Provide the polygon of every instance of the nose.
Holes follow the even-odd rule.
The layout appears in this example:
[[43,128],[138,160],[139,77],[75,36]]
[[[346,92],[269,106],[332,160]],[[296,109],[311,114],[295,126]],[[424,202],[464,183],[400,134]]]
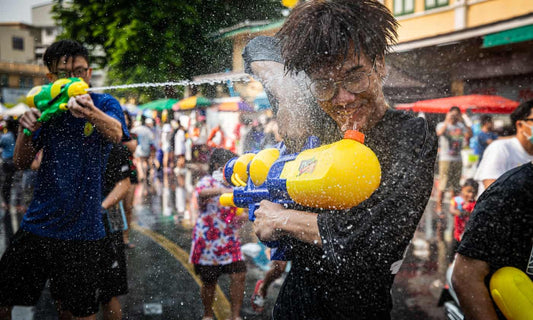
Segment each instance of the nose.
[[342,84],[338,84],[336,92],[331,101],[333,105],[343,105],[341,106],[347,105],[353,102],[356,96],[356,95],[346,90]]

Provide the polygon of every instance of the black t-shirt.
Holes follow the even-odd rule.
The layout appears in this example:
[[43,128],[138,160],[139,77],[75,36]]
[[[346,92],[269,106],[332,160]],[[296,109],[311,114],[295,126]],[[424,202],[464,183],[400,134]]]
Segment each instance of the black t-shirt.
[[382,120],[366,134],[365,143],[378,157],[382,172],[381,185],[372,196],[358,206],[346,211],[319,211],[318,222],[323,248],[311,245],[289,238],[282,240],[291,247],[292,268],[280,291],[274,310],[274,319],[389,319],[392,306],[390,292],[394,277],[400,266],[404,253],[428,202],[433,183],[433,172],[437,149],[437,141],[434,128],[430,128],[424,118],[417,118],[400,111],[388,110]]
[[130,173],[129,153],[127,149],[121,144],[113,144],[112,148],[109,155],[104,176],[103,196],[102,199],[104,199],[112,190],[117,183],[122,180],[126,178],[130,177],[131,171]]
[[499,269],[506,266],[511,266],[522,270],[533,280],[533,163],[527,163],[504,174],[482,193],[469,220],[458,251],[462,255],[487,262],[490,269],[489,274],[485,280],[487,288],[492,274]]
[[[103,195],[102,199],[105,199],[113,189],[117,183],[131,176],[131,171],[129,159],[129,152],[125,146],[121,144],[114,144],[110,152],[104,175]],[[104,224],[107,234],[122,231],[125,227],[124,216],[119,202],[117,204],[107,209],[103,217]]]

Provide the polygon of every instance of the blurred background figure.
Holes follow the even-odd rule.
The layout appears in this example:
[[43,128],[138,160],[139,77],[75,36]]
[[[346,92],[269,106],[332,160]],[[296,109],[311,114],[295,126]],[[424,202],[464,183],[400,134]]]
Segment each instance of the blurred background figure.
[[130,186],[126,195],[123,201],[123,205],[126,218],[127,227],[123,233],[123,238],[124,244],[126,248],[133,248],[136,246],[130,243],[129,237],[132,219],[133,219],[133,210],[135,190],[137,185],[139,181],[138,175],[137,168],[135,164],[134,154],[136,150],[138,143],[137,139],[137,135],[131,132],[133,126],[132,119],[128,112],[124,110],[124,115],[127,127],[130,132],[131,140],[123,143],[128,155],[130,170]]
[[533,160],[533,111],[533,99],[519,105],[510,115],[511,122],[517,134],[507,139],[499,139],[491,143],[484,152],[482,161],[479,164],[474,179],[480,183],[480,192],[482,192],[504,173],[523,164]]
[[478,184],[475,180],[470,178],[465,181],[461,187],[461,190],[459,194],[450,201],[450,212],[454,217],[454,224],[453,237],[449,260],[451,262],[454,260],[455,252],[458,247],[464,232],[467,223],[476,203],[476,198],[478,190]]
[[172,166],[172,152],[171,148],[173,135],[172,125],[168,122],[165,122],[162,127],[161,132],[161,150],[163,154],[162,163],[162,167],[165,172],[168,172]]
[[231,281],[230,286],[231,320],[241,319],[240,313],[244,295],[244,286],[246,267],[241,251],[241,244],[237,232],[243,222],[247,220],[247,215],[237,215],[237,208],[223,207],[219,204],[220,194],[233,192],[232,188],[224,183],[222,177],[222,169],[225,163],[237,155],[225,149],[214,149],[210,157],[208,174],[201,178],[196,186],[196,190],[199,206],[199,215],[193,230],[192,244],[189,261],[194,265],[195,272],[200,276],[202,281],[201,296],[204,307],[204,315],[203,320],[214,320],[213,306],[215,291],[219,276],[223,274],[229,274]]
[[137,160],[137,166],[139,178],[140,182],[148,181],[151,165],[149,161],[151,157],[152,150],[154,147],[155,142],[155,138],[154,134],[150,128],[145,124],[149,123],[153,123],[152,119],[142,117],[140,125],[133,128],[131,132],[137,136],[138,144],[135,151],[135,157]]
[[475,135],[473,140],[475,141],[474,146],[474,154],[479,156],[478,164],[482,160],[483,154],[488,145],[499,138],[496,132],[494,132],[494,125],[492,116],[486,114],[481,116],[480,123],[480,131]]
[[443,214],[442,205],[443,199],[447,191],[451,191],[451,199],[455,196],[460,188],[460,181],[462,173],[462,160],[461,151],[465,143],[472,135],[471,130],[465,123],[459,108],[455,106],[450,108],[444,121],[439,123],[436,128],[436,133],[439,138],[438,165],[439,166],[438,185],[438,190],[435,208],[435,212],[437,216],[437,225],[436,230],[438,239],[443,239],[443,233],[446,226],[447,217]]
[[11,118],[6,119],[6,125],[4,133],[0,137],[0,144],[2,163],[2,171],[4,178],[2,186],[2,207],[4,211],[4,216],[3,220],[5,228],[6,240],[10,240],[13,235],[13,227],[11,211],[11,193],[13,185],[13,180],[16,170],[13,160],[13,157],[18,128],[18,121]]

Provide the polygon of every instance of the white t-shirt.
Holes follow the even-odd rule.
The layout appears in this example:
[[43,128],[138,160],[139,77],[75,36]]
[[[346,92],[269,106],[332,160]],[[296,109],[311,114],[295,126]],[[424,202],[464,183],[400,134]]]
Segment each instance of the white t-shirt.
[[161,149],[165,152],[170,152],[171,146],[172,132],[172,128],[170,124],[166,123],[165,123],[162,128],[161,137]]
[[174,152],[176,156],[185,154],[185,132],[184,130],[180,128],[176,133],[174,137],[175,141],[174,142]]
[[490,179],[498,179],[501,175],[510,170],[528,162],[533,161],[533,155],[528,154],[517,138],[513,136],[513,138],[497,140],[493,142],[485,149],[482,160],[479,165],[475,175],[474,179],[480,183],[480,189],[483,189],[483,180]]
[[131,132],[137,135],[138,143],[135,154],[135,156],[140,157],[150,157],[150,148],[154,143],[154,135],[152,131],[147,127],[142,125],[132,129]]
[[[460,122],[455,123],[457,124],[451,124],[447,125],[445,132],[439,137],[439,161],[462,161],[461,152],[467,130],[464,124]],[[436,126],[436,131],[439,131],[445,124],[443,121]]]

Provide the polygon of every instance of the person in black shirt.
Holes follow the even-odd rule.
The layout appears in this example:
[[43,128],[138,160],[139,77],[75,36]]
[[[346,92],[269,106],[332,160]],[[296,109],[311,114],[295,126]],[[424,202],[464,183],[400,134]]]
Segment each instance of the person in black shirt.
[[104,179],[102,209],[103,213],[104,225],[106,229],[105,248],[103,254],[101,270],[101,283],[99,300],[103,307],[104,320],[122,319],[121,305],[117,297],[128,293],[127,270],[125,251],[125,245],[123,241],[123,231],[127,228],[127,224],[121,200],[125,198],[131,185],[131,170],[129,157],[130,153],[128,149],[122,144],[114,144],[111,150],[105,172]]
[[322,109],[335,120],[340,130],[357,129],[365,134],[365,144],[376,153],[381,165],[382,175],[381,185],[371,197],[356,207],[344,211],[314,210],[308,208],[290,209],[264,200],[255,212],[256,218],[254,224],[256,235],[263,241],[280,241],[290,248],[291,269],[280,291],[273,313],[273,319],[389,319],[392,306],[390,291],[394,277],[400,266],[407,246],[423,213],[431,192],[437,147],[436,131],[424,120],[389,108],[385,100],[382,88],[385,71],[384,55],[396,35],[396,22],[386,7],[376,1],[364,0],[338,0],[334,1],[308,1],[295,7],[276,36],[279,40],[285,67],[288,72],[304,71],[311,79],[310,89]]
[[533,282],[533,164],[530,162],[509,171],[496,180],[479,198],[468,223],[459,248],[453,272],[452,283],[466,317],[470,319],[506,319],[493,302],[489,291],[489,280],[496,271],[503,267],[514,267],[526,273]]

